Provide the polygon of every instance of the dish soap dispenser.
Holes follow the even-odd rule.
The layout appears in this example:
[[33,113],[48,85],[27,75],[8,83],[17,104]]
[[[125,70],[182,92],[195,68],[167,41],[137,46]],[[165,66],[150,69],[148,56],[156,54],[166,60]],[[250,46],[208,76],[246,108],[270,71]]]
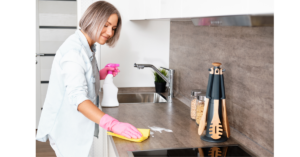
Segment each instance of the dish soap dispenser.
[[[119,103],[117,98],[118,88],[114,85],[113,80],[113,74],[112,76],[113,71],[108,71],[108,75],[106,77],[104,81],[103,88],[103,97],[101,105],[103,107],[114,107],[119,106]],[[119,67],[119,64],[109,63],[111,64],[108,64],[104,67],[112,67],[114,68]]]

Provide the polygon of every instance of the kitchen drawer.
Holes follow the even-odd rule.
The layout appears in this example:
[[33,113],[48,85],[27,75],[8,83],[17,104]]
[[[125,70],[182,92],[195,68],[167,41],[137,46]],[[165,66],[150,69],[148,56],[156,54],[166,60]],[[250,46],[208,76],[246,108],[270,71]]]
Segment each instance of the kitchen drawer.
[[54,56],[42,56],[40,57],[41,71],[41,81],[49,81],[50,77],[51,69],[54,58]]
[[41,102],[41,109],[43,107],[45,100],[47,92],[48,87],[48,83],[44,83],[42,84],[41,85],[41,100],[40,98]]
[[77,26],[77,2],[75,1],[39,1],[39,25],[42,26]]
[[55,54],[58,49],[67,38],[71,35],[75,33],[76,29],[39,29],[40,39],[40,53],[45,54]]

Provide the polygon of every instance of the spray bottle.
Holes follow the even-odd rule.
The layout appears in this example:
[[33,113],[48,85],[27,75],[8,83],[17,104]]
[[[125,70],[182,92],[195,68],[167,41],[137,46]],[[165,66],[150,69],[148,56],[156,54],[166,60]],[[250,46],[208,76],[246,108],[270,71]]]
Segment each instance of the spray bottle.
[[[114,107],[119,106],[119,103],[117,98],[118,88],[114,85],[113,80],[113,71],[108,71],[108,75],[106,77],[104,81],[103,88],[103,97],[101,105],[103,107]],[[104,67],[112,67],[114,68],[119,67],[119,64],[109,63],[111,64],[108,64]]]

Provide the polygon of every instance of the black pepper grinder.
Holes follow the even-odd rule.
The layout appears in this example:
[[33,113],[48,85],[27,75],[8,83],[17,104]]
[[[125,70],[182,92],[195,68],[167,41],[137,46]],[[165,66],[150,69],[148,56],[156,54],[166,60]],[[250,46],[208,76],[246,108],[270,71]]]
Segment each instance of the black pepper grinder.
[[[221,80],[222,70],[220,67],[221,63],[215,62],[214,61],[213,67],[209,69],[210,73],[207,89],[205,104],[202,118],[199,125],[198,134],[201,135],[201,139],[208,142],[215,142],[213,143],[226,142],[229,137],[227,132],[225,135],[224,131],[228,132],[229,126],[227,120],[226,127],[225,125],[224,127],[223,114],[224,112],[226,116],[225,115],[226,121],[227,119],[226,108],[226,106],[222,105],[223,100],[225,100],[225,91],[223,79]],[[204,130],[204,126],[206,121],[207,123],[207,129],[205,134],[203,136],[202,134]],[[206,120],[206,114],[207,116],[207,121]]]

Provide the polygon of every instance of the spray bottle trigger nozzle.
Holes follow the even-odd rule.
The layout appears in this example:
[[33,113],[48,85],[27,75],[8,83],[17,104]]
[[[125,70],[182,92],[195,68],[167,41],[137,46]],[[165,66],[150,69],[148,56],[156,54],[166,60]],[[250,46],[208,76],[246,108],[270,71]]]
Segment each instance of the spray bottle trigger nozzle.
[[[111,63],[108,64],[104,67],[111,67],[115,68],[121,66],[119,64]],[[108,74],[112,74],[114,72],[112,71],[108,71]],[[115,72],[117,71],[115,70],[114,70]]]

